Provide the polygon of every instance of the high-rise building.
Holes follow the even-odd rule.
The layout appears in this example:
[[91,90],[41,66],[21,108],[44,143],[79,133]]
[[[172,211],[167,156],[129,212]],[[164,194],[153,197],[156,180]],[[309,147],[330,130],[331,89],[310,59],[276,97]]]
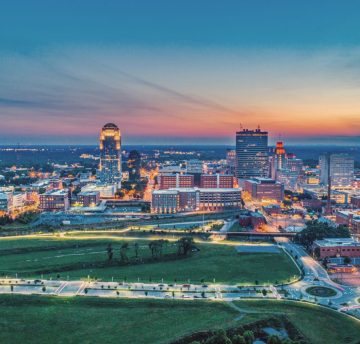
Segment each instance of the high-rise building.
[[284,146],[282,141],[277,141],[275,149],[273,157],[272,155],[271,166],[271,178],[276,179],[277,173],[279,171],[283,170],[286,166],[286,154]]
[[320,173],[320,182],[326,186],[329,182],[329,175],[331,179],[331,187],[350,186],[354,179],[354,158],[347,154],[329,154],[327,155],[322,155],[319,157]]
[[246,179],[254,177],[269,177],[268,144],[268,132],[262,131],[259,128],[255,130],[244,129],[236,133],[236,177],[240,179]]
[[102,129],[100,135],[100,158],[99,173],[100,181],[105,184],[116,184],[119,189],[121,185],[121,137],[119,128],[115,124],[111,123],[107,123]]
[[133,150],[131,151],[130,151],[127,162],[127,166],[129,171],[129,180],[131,181],[135,181],[140,179],[141,158],[141,156],[138,151],[134,150]]

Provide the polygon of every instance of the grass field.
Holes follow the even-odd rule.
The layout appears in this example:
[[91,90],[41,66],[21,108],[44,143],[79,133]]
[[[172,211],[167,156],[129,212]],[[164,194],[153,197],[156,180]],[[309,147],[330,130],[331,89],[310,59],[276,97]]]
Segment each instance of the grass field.
[[9,344],[18,343],[98,343],[165,344],[176,338],[184,336],[196,331],[230,327],[235,325],[248,323],[279,314],[286,314],[296,327],[314,344],[355,344],[360,332],[359,323],[340,314],[313,305],[276,301],[243,301],[235,303],[242,309],[259,312],[247,315],[239,320],[239,312],[230,307],[226,303],[199,301],[193,302],[185,301],[145,300],[126,300],[83,298],[71,298],[67,299],[51,297],[23,296],[0,296],[0,342]]
[[358,344],[360,340],[360,322],[336,312],[311,304],[295,302],[270,300],[266,301],[250,300],[244,301],[236,301],[236,305],[242,308],[248,308],[254,311],[258,311],[264,315],[267,313],[275,313],[280,312],[286,315],[291,322],[314,344]]
[[[39,278],[42,273],[44,278],[49,277],[56,278],[59,272],[61,278],[80,279],[89,276],[109,281],[113,276],[115,280],[137,281],[139,277],[143,281],[161,282],[159,281],[171,282],[175,279],[179,282],[198,282],[202,281],[222,283],[237,284],[254,284],[257,280],[260,284],[265,283],[286,282],[298,274],[298,270],[286,254],[253,253],[239,254],[235,251],[234,243],[195,243],[201,251],[193,253],[190,257],[163,261],[149,261],[151,254],[147,239],[122,238],[116,235],[112,235],[96,237],[89,235],[85,236],[57,237],[55,236],[0,240],[0,274],[14,276],[16,272],[19,277],[33,277]],[[114,259],[120,259],[120,246],[125,240],[130,244],[127,254],[130,258],[135,256],[134,242],[139,243],[139,257],[147,259],[147,263],[127,266],[117,264],[110,266],[106,266],[107,256],[106,251],[107,245],[111,242],[114,252]],[[176,256],[177,248],[175,242],[169,242],[164,249],[164,254],[171,253]],[[98,263],[105,265],[97,268]]]

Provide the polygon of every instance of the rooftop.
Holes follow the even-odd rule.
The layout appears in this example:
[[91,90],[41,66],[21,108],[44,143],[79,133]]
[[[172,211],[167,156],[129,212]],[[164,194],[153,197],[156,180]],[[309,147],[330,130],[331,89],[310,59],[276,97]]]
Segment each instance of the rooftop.
[[313,243],[316,245],[322,247],[327,247],[340,246],[344,247],[353,246],[359,246],[360,248],[360,242],[357,241],[351,238],[326,238],[322,240],[317,240]]

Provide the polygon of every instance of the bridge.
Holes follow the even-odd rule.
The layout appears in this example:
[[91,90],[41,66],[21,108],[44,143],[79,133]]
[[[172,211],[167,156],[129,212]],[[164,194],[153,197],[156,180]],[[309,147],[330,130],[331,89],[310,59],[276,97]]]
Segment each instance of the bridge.
[[235,237],[245,237],[262,238],[266,238],[285,237],[291,238],[295,237],[296,233],[290,232],[226,232],[222,233],[213,231],[209,233],[213,234],[211,235],[227,236],[228,238]]

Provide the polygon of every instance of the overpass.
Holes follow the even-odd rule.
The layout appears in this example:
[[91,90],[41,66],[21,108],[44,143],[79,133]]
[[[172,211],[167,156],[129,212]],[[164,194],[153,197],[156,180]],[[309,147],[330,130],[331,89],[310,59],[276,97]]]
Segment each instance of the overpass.
[[259,238],[257,239],[266,238],[284,237],[291,238],[295,237],[296,233],[290,232],[230,232],[222,233],[214,231],[211,231],[213,232],[209,232],[213,235],[226,236],[229,238],[233,237],[233,238],[238,237]]

